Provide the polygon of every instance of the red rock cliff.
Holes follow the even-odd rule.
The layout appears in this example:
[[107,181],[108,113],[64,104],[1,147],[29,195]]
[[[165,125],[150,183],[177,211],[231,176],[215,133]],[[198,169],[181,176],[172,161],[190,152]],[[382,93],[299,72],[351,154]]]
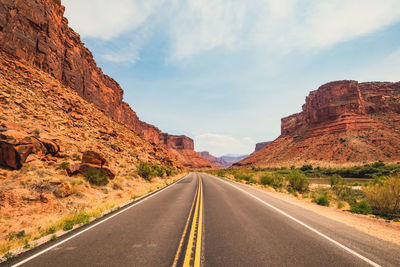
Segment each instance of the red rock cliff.
[[0,0],[0,49],[39,68],[50,74],[65,85],[76,91],[81,97],[90,102],[109,116],[133,130],[145,139],[152,143],[164,145],[168,148],[186,149],[193,150],[193,140],[184,136],[171,136],[162,132],[156,127],[139,120],[137,115],[123,99],[123,91],[117,82],[103,73],[101,69],[97,66],[90,51],[83,44],[79,35],[68,26],[68,20],[63,17],[65,8],[61,4],[61,0],[37,0],[33,1],[21,0]]
[[313,91],[307,96],[301,112],[282,119],[281,128],[281,136],[266,147],[254,153],[246,159],[236,164],[238,166],[250,165],[269,166],[279,167],[285,164],[296,165],[307,163],[315,163],[321,165],[336,164],[359,164],[381,160],[387,162],[396,162],[400,160],[400,83],[379,82],[359,83],[355,81],[336,81],[324,85]]

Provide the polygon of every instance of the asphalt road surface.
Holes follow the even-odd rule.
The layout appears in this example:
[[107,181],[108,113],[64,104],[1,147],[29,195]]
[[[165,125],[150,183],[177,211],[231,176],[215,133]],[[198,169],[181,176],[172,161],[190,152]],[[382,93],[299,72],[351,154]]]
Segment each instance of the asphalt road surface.
[[179,181],[117,212],[74,231],[57,240],[34,249],[4,264],[10,266],[240,266],[400,266],[400,246],[375,238],[342,224],[275,198],[270,195],[247,186],[231,182],[206,174],[191,173]]

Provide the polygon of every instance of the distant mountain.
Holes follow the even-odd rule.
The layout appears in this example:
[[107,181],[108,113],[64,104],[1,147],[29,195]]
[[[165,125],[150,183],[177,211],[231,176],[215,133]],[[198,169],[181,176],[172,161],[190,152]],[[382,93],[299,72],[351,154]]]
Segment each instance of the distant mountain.
[[233,164],[249,156],[247,155],[225,155],[220,157],[216,157],[211,154],[207,151],[202,151],[204,152],[198,152],[202,157],[209,161],[216,166],[220,168],[227,168],[231,166]]
[[265,142],[257,143],[255,146],[255,151],[253,152],[256,152],[260,150],[272,142],[270,140],[269,142]]
[[242,160],[248,157],[250,155],[225,155],[220,157],[218,157],[228,163],[229,165],[230,166],[237,162]]

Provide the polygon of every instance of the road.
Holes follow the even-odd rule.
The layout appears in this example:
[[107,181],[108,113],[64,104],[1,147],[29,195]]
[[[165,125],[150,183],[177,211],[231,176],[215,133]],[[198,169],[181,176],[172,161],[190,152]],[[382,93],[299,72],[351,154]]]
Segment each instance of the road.
[[78,229],[57,240],[32,250],[3,265],[10,266],[183,266],[346,266],[400,266],[400,246],[370,236],[343,224],[275,198],[267,193],[255,189],[206,174],[191,173],[182,179],[162,190],[94,223]]

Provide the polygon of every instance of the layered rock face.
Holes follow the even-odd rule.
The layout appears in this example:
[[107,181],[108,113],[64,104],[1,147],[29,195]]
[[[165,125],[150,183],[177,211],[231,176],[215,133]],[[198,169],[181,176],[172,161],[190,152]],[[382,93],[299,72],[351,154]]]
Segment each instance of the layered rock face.
[[92,103],[99,109],[109,116],[133,130],[143,138],[152,143],[164,145],[171,149],[184,147],[193,150],[189,145],[194,141],[187,137],[169,136],[162,132],[156,127],[139,120],[137,115],[123,99],[123,91],[117,82],[103,73],[94,60],[91,53],[80,40],[80,36],[68,26],[68,20],[63,17],[65,8],[61,4],[61,0],[37,0],[33,1],[19,0],[0,0],[0,47],[6,52],[33,65],[38,67],[78,93],[84,99]]
[[317,90],[310,93],[306,100],[301,112],[282,119],[281,128],[281,136],[266,147],[253,154],[248,158],[236,164],[237,166],[252,165],[280,167],[286,164],[299,165],[306,163],[314,163],[320,165],[345,164],[361,164],[375,161],[396,162],[400,160],[400,83],[375,82],[365,83],[359,83],[355,81],[338,81],[324,84]]

